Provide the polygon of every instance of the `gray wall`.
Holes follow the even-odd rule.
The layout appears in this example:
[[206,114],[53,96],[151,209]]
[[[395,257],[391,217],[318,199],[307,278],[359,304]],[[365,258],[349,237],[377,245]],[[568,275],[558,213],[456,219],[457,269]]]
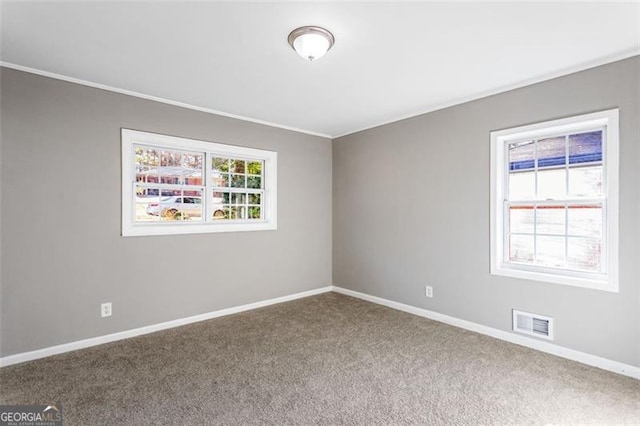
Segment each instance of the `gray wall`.
[[[511,330],[511,309],[515,308],[555,317],[556,344],[640,367],[640,210],[640,108],[640,57],[629,59],[339,138],[333,142],[333,242],[334,284],[354,290],[427,309],[503,330]],[[620,107],[620,293],[613,293],[490,275],[489,227],[490,131],[606,109]],[[434,299],[424,298],[425,284],[434,285]]]
[[[1,185],[2,197],[2,266],[0,355],[4,356],[318,288],[331,284],[331,140],[175,107],[11,70],[4,68],[1,75],[2,155]],[[125,238],[120,236],[121,176],[120,127],[278,151],[278,231]],[[112,301],[114,316],[100,319],[100,302]]]
[[[166,321],[325,286],[331,282],[332,149],[330,140],[134,98],[2,68],[1,83],[1,273],[0,356],[8,355]],[[509,331],[512,307],[555,317],[557,344],[640,367],[640,126],[640,57],[630,59],[347,136],[333,141],[333,282],[338,285]],[[620,107],[621,142],[620,253],[620,293],[612,293],[489,275],[489,131],[594,111]],[[278,231],[125,238],[120,236],[120,127],[279,151]],[[99,304],[113,301],[114,317],[100,319]],[[434,285],[435,298],[424,298],[424,284]],[[242,258],[251,259],[251,267],[244,266]]]

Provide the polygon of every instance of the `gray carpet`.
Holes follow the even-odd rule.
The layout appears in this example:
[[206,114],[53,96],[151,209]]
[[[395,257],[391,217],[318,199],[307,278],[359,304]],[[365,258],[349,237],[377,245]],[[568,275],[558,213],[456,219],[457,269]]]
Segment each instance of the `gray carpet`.
[[44,359],[0,369],[0,400],[3,404],[61,402],[66,425],[121,424],[136,425],[183,424],[456,424],[499,424],[640,423],[640,381],[600,370],[474,333],[334,293],[329,293]]

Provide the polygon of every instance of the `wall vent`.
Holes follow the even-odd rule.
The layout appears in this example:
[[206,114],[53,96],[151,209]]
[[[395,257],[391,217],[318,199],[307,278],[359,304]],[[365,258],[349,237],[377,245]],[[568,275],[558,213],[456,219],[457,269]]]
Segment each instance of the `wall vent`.
[[541,315],[524,312],[523,311],[513,310],[513,330],[522,333],[550,340],[553,340],[553,318]]

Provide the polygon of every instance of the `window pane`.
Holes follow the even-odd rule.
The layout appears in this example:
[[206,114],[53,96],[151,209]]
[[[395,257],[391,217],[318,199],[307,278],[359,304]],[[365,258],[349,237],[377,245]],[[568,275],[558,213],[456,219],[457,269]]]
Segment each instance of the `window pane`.
[[181,191],[179,190],[166,189],[148,188],[148,193],[151,195],[156,195],[156,196],[160,195],[164,197],[167,197],[175,195],[180,195]]
[[202,211],[203,207],[202,200],[202,191],[196,190],[188,190],[179,195],[175,195],[166,197],[160,197],[160,202],[156,209],[161,219],[168,221],[198,221],[202,220]]
[[534,141],[527,141],[514,143],[508,145],[509,159],[509,171],[534,169],[535,159],[535,146]]
[[261,204],[261,194],[249,194],[249,204],[253,204],[257,205]]
[[175,173],[175,170],[172,170],[168,168],[163,168],[161,169],[160,170],[160,183],[167,184],[175,184],[177,185],[182,183],[180,179],[179,173]]
[[180,212],[182,213],[181,218],[182,220],[199,221],[203,219],[203,214],[202,191],[190,190],[185,190],[183,194],[183,198],[181,207]]
[[197,153],[188,153],[166,150],[162,150],[159,172],[159,177],[160,183],[168,184],[191,185],[202,186],[202,166],[203,154]]
[[230,182],[230,178],[228,174],[220,174],[216,172],[212,172],[212,185],[216,187],[220,187],[224,188],[229,187]]
[[135,149],[135,165],[143,165],[157,167],[159,164],[159,154],[157,150],[152,148],[137,146]]
[[568,213],[568,231],[569,235],[580,236],[597,236],[601,235],[603,218],[601,205],[576,205],[574,206],[569,206]]
[[171,190],[155,188],[136,188],[136,221],[153,221],[162,219],[166,220],[168,215],[171,219],[171,214],[167,215],[166,208],[171,209],[171,199],[181,198],[181,190]]
[[230,166],[230,170],[232,173],[236,173],[241,174],[245,173],[245,164],[246,162],[242,160],[231,160]]
[[260,177],[249,176],[247,179],[247,188],[256,189],[261,189],[262,187],[262,178]]
[[250,174],[257,175],[261,175],[262,173],[262,162],[258,161],[253,161],[255,162],[248,162],[247,165],[247,173]]
[[220,192],[214,191],[212,194],[212,207],[211,205],[212,217],[215,219],[225,219],[224,207],[223,203],[228,205],[230,197],[230,193],[226,192]]
[[534,236],[512,235],[510,237],[509,257],[510,261],[524,263],[533,263],[534,259]]
[[252,206],[248,208],[249,215],[249,219],[261,219],[261,208],[256,206]]
[[228,217],[228,206],[226,206],[226,207],[221,204],[214,204],[213,209],[212,217],[216,220],[227,219]]
[[246,202],[247,198],[245,193],[232,193],[231,196],[231,204],[246,204]]
[[176,220],[176,214],[178,211],[175,205],[176,205],[175,201],[181,197],[171,196],[166,197],[160,197],[159,205],[156,209],[160,218],[163,220]]
[[246,186],[245,182],[246,176],[242,175],[231,175],[231,186],[235,188],[246,188]]
[[202,170],[203,154],[199,153],[188,152],[183,154],[183,160],[182,167],[188,169]]
[[601,270],[601,242],[599,239],[581,238],[570,238],[568,240],[568,267],[573,269],[596,272]]
[[569,163],[573,164],[589,162],[597,162],[602,161],[602,132],[601,130],[577,134],[569,136]]
[[230,209],[230,219],[237,219],[239,220],[246,219],[246,207],[244,206],[231,206]]
[[532,206],[512,206],[509,208],[510,216],[510,232],[515,233],[534,233],[534,210]]
[[[212,195],[213,197],[213,203],[216,204],[220,204],[224,203],[224,195],[225,193],[214,191]],[[227,204],[228,202],[228,196],[229,193],[227,193],[226,192],[227,196]]]
[[161,154],[160,165],[162,167],[182,167],[182,153],[174,151],[166,150],[162,150]]
[[554,199],[563,199],[566,195],[566,169],[551,169],[549,170],[538,170],[538,191],[537,198],[543,200]]
[[571,196],[592,197],[594,198],[602,196],[602,183],[603,181],[602,166],[597,166],[569,168],[569,192]]
[[136,196],[139,197],[149,198],[154,197],[158,198],[157,197],[159,193],[159,189],[154,187],[136,187]]
[[558,237],[538,236],[536,239],[536,263],[539,265],[549,267],[565,267],[565,237]]
[[159,200],[158,196],[159,192],[159,188],[136,188],[135,211],[135,221],[142,222],[157,221],[159,218],[156,208],[158,206]]
[[212,158],[212,162],[211,177],[212,185],[216,187],[229,187],[230,181],[228,173],[229,171],[229,158],[224,158],[216,157]]
[[202,170],[187,169],[180,167],[160,167],[160,182],[166,184],[193,185],[198,186],[202,186]]
[[223,173],[228,173],[229,171],[229,159],[227,158],[219,158],[217,157],[212,159],[212,169],[214,172]]
[[509,200],[529,200],[535,198],[535,172],[531,171],[532,172],[517,172],[509,174]]
[[213,192],[214,203],[223,204],[228,204],[230,203],[231,193],[227,192],[217,192]]
[[220,209],[218,209],[214,211],[213,215],[213,219],[218,220],[228,220],[230,217],[230,206],[226,205],[225,205]]
[[158,167],[140,166],[136,166],[136,182],[154,183],[158,183]]
[[538,206],[536,210],[536,234],[550,234],[565,235],[565,217],[566,211],[564,206]]
[[539,168],[555,166],[563,167],[566,163],[566,141],[564,136],[560,137],[557,137],[542,139],[537,142],[537,154],[538,166]]

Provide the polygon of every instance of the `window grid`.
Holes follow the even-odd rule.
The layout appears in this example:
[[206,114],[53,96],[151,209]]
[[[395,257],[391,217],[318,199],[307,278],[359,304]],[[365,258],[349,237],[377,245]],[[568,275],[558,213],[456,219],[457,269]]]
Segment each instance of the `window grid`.
[[[191,139],[126,129],[122,129],[122,236],[160,235],[272,230],[277,230],[277,153],[272,151]],[[225,180],[213,182],[212,177],[221,177],[220,170],[212,170],[214,165],[209,161],[215,157],[223,157],[226,165],[234,164]],[[165,220],[159,217],[162,209],[172,210],[175,217]],[[224,195],[213,192],[223,190]],[[227,205],[225,215],[224,200]]]
[[[534,159],[533,169],[534,177],[534,200],[512,200],[510,196],[510,176],[516,173],[526,173],[528,169],[511,171],[510,148],[524,141],[511,141],[504,144],[505,154],[505,181],[504,185],[505,191],[504,209],[505,225],[503,249],[504,259],[511,263],[530,266],[540,266],[547,268],[563,269],[583,272],[587,269],[572,268],[569,264],[569,238],[592,240],[597,239],[592,235],[574,235],[569,232],[569,209],[591,206],[595,208],[600,208],[602,225],[606,223],[606,209],[604,197],[586,199],[582,197],[571,197],[570,188],[569,169],[599,165],[603,168],[603,188],[606,174],[604,169],[605,161],[604,141],[606,137],[606,127],[598,127],[596,128],[583,128],[570,132],[549,134],[530,140],[533,145]],[[562,137],[564,145],[564,197],[557,199],[539,199],[539,171],[558,169],[553,166],[540,166],[539,145],[541,141],[558,137]],[[603,143],[602,150],[602,160],[584,163],[578,163],[572,167],[570,163],[570,149],[569,136],[586,133],[601,130]],[[564,251],[563,264],[556,266],[541,265],[539,261],[538,237],[564,238]],[[541,209],[555,207],[564,209],[564,230],[563,234],[543,233],[539,232],[539,213]],[[530,207],[533,211],[533,229],[531,233],[511,231],[511,209],[518,206]],[[523,262],[513,258],[512,252],[511,236],[531,236],[533,240],[533,262]],[[606,262],[600,261],[597,272],[606,272]],[[606,258],[605,248],[607,244],[601,244],[601,258]],[[604,241],[604,225],[600,230],[600,240]]]
[[[162,173],[165,170],[169,170],[178,168],[184,170],[200,171],[200,181],[202,181],[204,163],[204,153],[187,150],[168,148],[157,146],[141,144],[133,144],[136,170],[136,181],[137,179],[138,171],[145,168],[151,170],[155,169],[155,173],[146,173],[146,178],[153,177],[157,178],[157,183],[161,183],[162,178],[168,176]],[[171,158],[177,154],[181,155],[180,165],[163,164],[166,158]],[[193,167],[189,164],[185,164],[186,160],[189,156],[194,157],[200,156],[200,167]],[[153,161],[146,163],[139,163],[138,158],[144,154],[141,153],[154,153]],[[139,154],[138,150],[142,151]]]
[[[616,292],[618,288],[619,266],[619,227],[618,223],[619,201],[619,113],[618,108],[491,132],[491,167],[490,216],[491,274],[495,275]],[[510,259],[509,239],[513,239],[513,255]],[[507,147],[523,147],[510,153]],[[516,207],[530,208],[528,214]],[[528,147],[527,142],[538,142]],[[559,207],[553,214],[552,206]]]
[[[195,197],[201,200],[205,188],[202,184],[205,153],[175,148],[169,148],[145,144],[133,144],[132,148],[134,153],[134,166],[136,170],[133,194],[136,207],[133,216],[133,223],[150,223],[182,222],[191,221],[202,222],[203,216],[202,202],[197,210],[193,205],[185,206],[184,197]],[[157,199],[151,198],[146,200],[147,209],[138,197],[139,189],[145,190],[148,196],[148,190],[157,191]],[[152,157],[147,161],[143,161],[143,156]],[[139,172],[146,169],[146,173],[141,177]],[[199,163],[201,167],[193,167],[194,163]]]
[[[210,200],[211,205],[216,205],[214,194],[223,194],[223,201],[221,204],[226,220],[246,220],[248,221],[264,219],[264,209],[262,204],[265,196],[264,185],[264,162],[260,160],[235,157],[231,157],[222,154],[208,153],[207,164],[211,165],[210,170],[209,182],[212,182],[210,193]],[[214,170],[214,159],[227,159],[227,170],[220,171]],[[240,173],[231,171],[231,164],[238,161],[244,162],[244,172]],[[214,176],[215,172],[223,177],[227,177],[226,181],[228,185],[224,186],[214,184],[215,180]],[[233,187],[233,176],[243,176],[244,183],[244,187]],[[248,164],[260,164],[260,173],[248,173]],[[247,186],[250,178],[259,178],[259,187],[257,188]],[[260,203],[250,203],[251,195],[259,195]],[[245,202],[237,202],[238,195],[244,195]],[[224,220],[215,217],[214,212],[207,216],[216,220]],[[226,201],[224,193],[228,196]],[[235,198],[236,202],[231,202]]]

